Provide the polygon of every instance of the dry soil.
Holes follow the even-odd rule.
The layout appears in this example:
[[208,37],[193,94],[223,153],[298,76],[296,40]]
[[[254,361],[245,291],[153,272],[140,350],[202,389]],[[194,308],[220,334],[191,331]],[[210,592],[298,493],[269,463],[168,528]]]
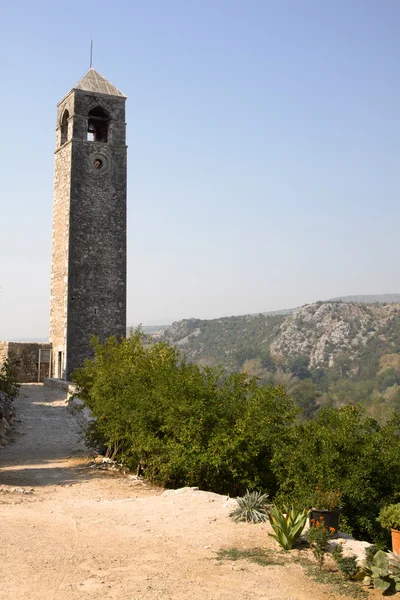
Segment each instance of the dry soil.
[[76,420],[67,410],[63,393],[41,385],[23,385],[16,405],[18,422],[13,442],[0,450],[0,598],[4,600],[97,599],[134,600],[144,599],[203,600],[321,600],[327,598],[341,598],[328,587],[312,582],[299,565],[271,566],[264,567],[245,561],[220,561],[215,558],[220,548],[276,547],[268,534],[268,525],[233,524],[228,518],[229,504],[224,496],[187,489],[166,492],[136,479],[99,469],[88,455]]

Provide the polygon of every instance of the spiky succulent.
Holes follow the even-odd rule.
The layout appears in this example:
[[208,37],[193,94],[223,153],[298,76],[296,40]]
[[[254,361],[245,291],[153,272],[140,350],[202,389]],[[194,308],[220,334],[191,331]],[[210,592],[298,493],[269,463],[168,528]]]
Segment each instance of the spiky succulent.
[[269,533],[268,535],[274,538],[282,548],[284,550],[290,550],[295,547],[305,526],[308,515],[308,510],[305,508],[298,508],[293,502],[292,505],[284,506],[281,511],[276,505],[268,513],[269,520],[274,532],[273,534]]
[[268,513],[265,505],[268,495],[257,491],[251,492],[247,490],[245,495],[236,499],[237,505],[229,514],[230,518],[235,522],[249,522],[256,523],[268,521]]

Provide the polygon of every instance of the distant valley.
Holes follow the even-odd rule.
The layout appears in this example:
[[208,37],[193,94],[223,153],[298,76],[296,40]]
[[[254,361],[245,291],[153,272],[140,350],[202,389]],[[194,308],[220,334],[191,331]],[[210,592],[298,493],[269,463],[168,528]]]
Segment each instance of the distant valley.
[[380,296],[351,296],[324,302],[318,302],[295,309],[255,315],[233,316],[210,320],[188,319],[176,322],[153,334],[153,338],[164,340],[177,346],[187,355],[190,360],[205,366],[221,365],[229,370],[242,371],[256,376],[265,383],[284,384],[298,403],[304,415],[309,416],[323,405],[339,406],[350,403],[363,402],[370,414],[383,421],[390,416],[392,410],[400,408],[400,293]]

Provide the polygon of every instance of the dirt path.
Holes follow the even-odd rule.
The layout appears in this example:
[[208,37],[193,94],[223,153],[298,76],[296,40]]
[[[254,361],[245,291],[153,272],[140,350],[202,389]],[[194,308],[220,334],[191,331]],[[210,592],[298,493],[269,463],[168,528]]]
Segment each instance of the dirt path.
[[0,599],[5,600],[76,600],[80,599],[151,600],[251,600],[317,600],[340,597],[324,586],[311,582],[298,565],[264,567],[244,561],[216,561],[216,552],[222,548],[274,547],[274,543],[267,535],[267,525],[233,524],[227,517],[229,510],[225,497],[187,489],[166,492],[125,477],[96,469],[89,464],[75,419],[67,412],[63,396],[55,390],[38,385],[24,385],[16,405],[20,421],[14,443],[0,450]]

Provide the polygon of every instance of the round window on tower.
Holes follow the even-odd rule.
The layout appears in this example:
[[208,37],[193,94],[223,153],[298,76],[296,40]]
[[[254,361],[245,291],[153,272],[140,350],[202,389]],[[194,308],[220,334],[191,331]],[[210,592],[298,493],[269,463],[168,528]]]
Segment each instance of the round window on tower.
[[97,154],[92,154],[89,158],[89,168],[92,174],[95,176],[101,175],[107,172],[109,168],[109,162],[107,158],[102,154],[95,153]]

